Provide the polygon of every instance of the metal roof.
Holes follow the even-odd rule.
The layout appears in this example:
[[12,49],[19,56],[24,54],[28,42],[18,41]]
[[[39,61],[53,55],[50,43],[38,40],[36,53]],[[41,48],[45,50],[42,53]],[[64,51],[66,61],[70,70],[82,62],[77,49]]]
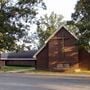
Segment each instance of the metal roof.
[[28,60],[36,60],[33,58],[34,54],[38,51],[34,50],[30,50],[32,51],[23,51],[10,53],[2,53],[1,55],[1,59],[5,60],[3,59],[7,60],[11,59],[9,60],[16,60],[14,59],[19,60],[25,60],[23,59]]

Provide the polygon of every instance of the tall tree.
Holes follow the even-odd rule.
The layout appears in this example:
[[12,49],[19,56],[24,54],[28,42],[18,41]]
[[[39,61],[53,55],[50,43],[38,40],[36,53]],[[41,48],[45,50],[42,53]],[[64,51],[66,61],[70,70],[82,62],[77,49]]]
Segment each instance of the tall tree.
[[39,41],[39,47],[41,47],[44,43],[47,38],[56,30],[62,25],[65,23],[62,21],[63,17],[62,15],[58,15],[53,12],[49,15],[51,16],[45,15],[44,16],[40,18],[39,22],[37,24],[37,33]]
[[21,38],[26,35],[27,35],[27,31],[30,26],[31,23],[34,23],[34,19],[38,12],[38,8],[40,7],[41,8],[45,8],[45,5],[43,1],[41,0],[16,0],[16,2],[13,1],[15,0],[0,0],[0,51],[10,50],[14,50],[18,48],[17,47],[16,42],[20,40],[20,38]]
[[75,11],[72,15],[72,16],[74,23],[79,29],[77,34],[79,38],[79,46],[82,47],[87,48],[85,49],[90,49],[90,0],[79,0],[76,5],[75,7]]

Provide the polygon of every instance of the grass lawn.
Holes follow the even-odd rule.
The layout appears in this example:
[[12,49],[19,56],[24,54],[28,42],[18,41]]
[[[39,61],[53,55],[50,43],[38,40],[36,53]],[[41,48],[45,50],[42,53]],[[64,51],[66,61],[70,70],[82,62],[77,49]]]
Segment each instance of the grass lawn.
[[39,70],[35,70],[35,68],[34,67],[30,67],[20,66],[6,66],[0,69],[1,72],[12,72],[21,73],[25,73],[38,74],[43,74],[50,75],[54,75],[67,74],[73,74],[78,75],[83,74],[90,75],[90,71],[87,71],[83,70],[79,72],[55,72],[47,71]]
[[4,67],[0,69],[0,71],[5,72],[14,71],[18,71],[21,70],[19,71],[26,70],[32,70],[33,68],[34,67],[30,67],[20,66],[4,66]]

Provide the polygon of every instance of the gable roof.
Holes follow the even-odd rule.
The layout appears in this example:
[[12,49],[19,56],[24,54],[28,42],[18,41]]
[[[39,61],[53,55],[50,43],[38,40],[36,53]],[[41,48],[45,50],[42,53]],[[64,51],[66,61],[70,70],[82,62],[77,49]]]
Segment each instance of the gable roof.
[[69,32],[77,41],[79,39],[72,33],[64,26],[62,26],[57,30],[46,40],[44,45],[35,53],[33,57],[36,58],[36,57],[44,48],[47,44],[55,35],[57,33],[63,28]]
[[2,53],[1,55],[1,59],[2,59],[5,60],[3,59],[10,60],[33,60],[33,55],[38,51],[34,50],[30,50],[32,51],[23,51],[19,52],[7,53]]
[[45,44],[34,54],[33,58],[35,58],[36,60],[36,56],[45,48],[46,44]]
[[45,42],[46,43],[48,43],[49,40],[53,38],[51,37],[54,37],[56,33],[57,33],[63,28],[68,32],[77,40],[78,38],[74,35],[75,34],[71,32],[64,26],[62,26],[52,34]]

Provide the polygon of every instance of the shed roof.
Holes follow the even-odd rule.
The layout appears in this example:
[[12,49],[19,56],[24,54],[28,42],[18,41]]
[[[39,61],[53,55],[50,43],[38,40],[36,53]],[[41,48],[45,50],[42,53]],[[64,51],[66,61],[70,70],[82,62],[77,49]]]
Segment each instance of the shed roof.
[[4,59],[9,60],[34,60],[33,55],[38,51],[34,50],[30,50],[32,51],[23,51],[10,53],[5,53],[1,54],[1,59],[4,60]]

